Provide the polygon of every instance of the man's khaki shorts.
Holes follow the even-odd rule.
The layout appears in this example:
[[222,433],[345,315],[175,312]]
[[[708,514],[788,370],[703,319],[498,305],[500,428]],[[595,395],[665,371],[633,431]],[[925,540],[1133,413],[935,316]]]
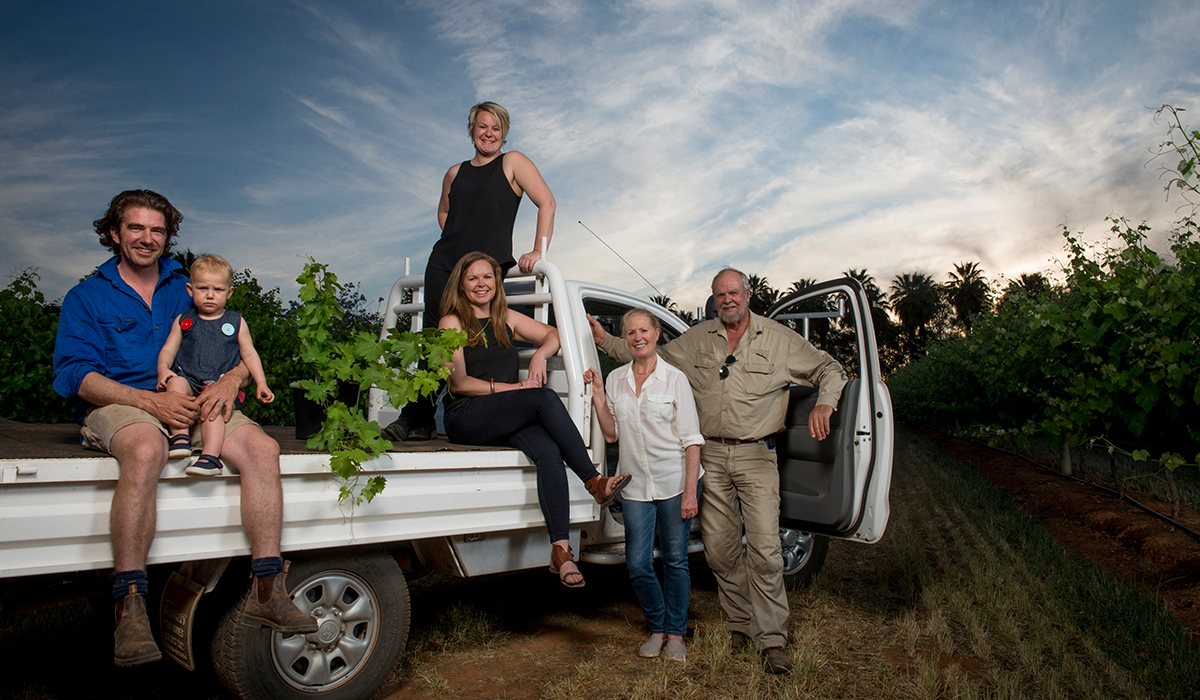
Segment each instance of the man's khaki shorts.
[[[83,444],[87,447],[110,454],[110,441],[120,429],[139,423],[148,423],[158,427],[164,436],[169,436],[168,430],[161,421],[142,409],[121,405],[111,405],[90,409],[85,418],[81,433]],[[235,430],[245,425],[258,425],[235,409],[225,428],[226,438]],[[201,422],[198,421],[190,427],[190,439],[194,450],[202,447],[201,430]]]

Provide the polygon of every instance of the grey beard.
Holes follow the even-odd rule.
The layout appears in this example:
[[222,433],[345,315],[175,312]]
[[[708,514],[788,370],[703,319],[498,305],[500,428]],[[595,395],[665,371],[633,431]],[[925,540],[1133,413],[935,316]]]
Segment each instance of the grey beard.
[[727,312],[721,309],[718,309],[718,317],[723,323],[728,324],[738,323],[744,316],[748,309],[744,307],[735,311]]

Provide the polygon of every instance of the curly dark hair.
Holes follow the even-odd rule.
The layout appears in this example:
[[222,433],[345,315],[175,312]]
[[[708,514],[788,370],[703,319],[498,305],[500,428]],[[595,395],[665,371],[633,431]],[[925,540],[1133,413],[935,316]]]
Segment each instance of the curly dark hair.
[[119,247],[109,236],[110,229],[119,229],[126,208],[145,208],[160,212],[163,216],[166,224],[166,234],[162,256],[168,256],[184,217],[165,197],[153,191],[140,189],[123,191],[112,199],[105,216],[93,222],[94,228],[99,237],[101,244],[115,254],[119,254]]

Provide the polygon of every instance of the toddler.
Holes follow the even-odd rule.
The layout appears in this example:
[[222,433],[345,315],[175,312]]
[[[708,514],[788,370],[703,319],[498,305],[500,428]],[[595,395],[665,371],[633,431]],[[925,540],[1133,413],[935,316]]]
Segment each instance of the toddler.
[[[196,308],[187,310],[176,318],[167,340],[158,357],[158,390],[175,392],[193,396],[199,395],[207,384],[214,382],[241,362],[245,363],[257,388],[257,397],[265,403],[273,402],[275,396],[268,387],[262,363],[254,347],[249,330],[239,313],[226,310],[225,306],[232,291],[232,266],[217,255],[205,255],[195,260],[191,267],[187,289]],[[220,459],[225,427],[224,421],[203,421],[200,430],[203,452],[184,472],[193,476],[216,476],[222,472],[223,464]],[[192,452],[188,424],[169,424],[169,458],[189,457]],[[234,408],[240,408],[242,392]]]

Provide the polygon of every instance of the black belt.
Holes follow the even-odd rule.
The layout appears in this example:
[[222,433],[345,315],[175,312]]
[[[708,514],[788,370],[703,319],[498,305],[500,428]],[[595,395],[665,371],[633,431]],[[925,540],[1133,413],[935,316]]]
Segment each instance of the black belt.
[[761,438],[757,439],[741,439],[705,436],[704,439],[708,441],[719,443],[725,445],[753,444],[761,441]]

